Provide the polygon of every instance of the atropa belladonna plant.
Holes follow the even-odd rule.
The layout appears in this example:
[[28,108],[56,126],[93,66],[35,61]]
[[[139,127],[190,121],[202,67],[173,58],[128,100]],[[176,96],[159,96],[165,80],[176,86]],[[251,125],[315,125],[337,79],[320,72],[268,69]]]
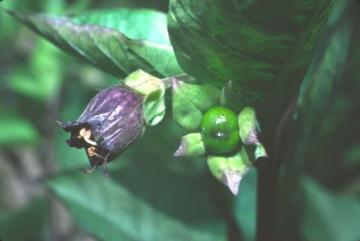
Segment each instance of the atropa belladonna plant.
[[199,132],[190,133],[183,137],[179,146],[174,155],[178,157],[185,157],[206,156],[210,171],[218,180],[222,182],[230,189],[233,194],[237,195],[240,182],[243,177],[256,159],[266,156],[266,151],[258,139],[258,129],[256,125],[255,110],[250,107],[246,107],[237,115],[231,109],[221,106],[216,106],[207,111],[203,116]]
[[[265,149],[258,140],[259,133],[254,109],[246,106],[238,115],[232,110],[224,106],[219,106],[220,92],[214,87],[186,83],[171,77],[173,113],[174,120],[184,128],[193,132],[183,137],[180,145],[174,156],[179,157],[205,156],[211,173],[219,180],[229,187],[233,194],[237,194],[240,180],[257,158],[266,155]],[[59,122],[60,126],[66,131],[72,134],[67,142],[69,146],[77,148],[84,148],[92,167],[84,171],[91,172],[99,166],[103,166],[107,175],[106,164],[117,157],[139,138],[145,129],[146,125],[150,126],[158,124],[163,118],[165,113],[165,105],[164,101],[165,85],[163,81],[143,71],[139,70],[129,75],[123,82],[123,86],[116,86],[100,91],[89,103],[77,121]]]
[[[256,159],[267,156],[265,149],[258,139],[260,133],[255,111],[252,107],[246,106],[237,114],[232,110],[224,106],[224,90],[220,93],[215,91],[214,87],[206,86],[197,86],[179,81],[174,81],[172,88],[173,92],[173,111],[179,124],[192,133],[183,136],[180,144],[173,156],[190,158],[198,156],[203,156],[207,159],[207,163],[211,173],[220,181],[226,185],[233,194],[237,195],[239,185],[241,180]],[[192,108],[192,112],[185,112],[181,110],[183,108]],[[181,114],[185,116],[180,118]]]

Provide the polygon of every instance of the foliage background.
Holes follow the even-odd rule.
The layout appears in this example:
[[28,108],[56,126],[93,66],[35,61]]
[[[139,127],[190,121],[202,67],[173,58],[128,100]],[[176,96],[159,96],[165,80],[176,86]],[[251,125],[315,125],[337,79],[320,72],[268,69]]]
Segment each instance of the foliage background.
[[[63,143],[67,136],[55,124],[56,120],[72,120],[80,114],[88,101],[98,90],[117,83],[118,79],[66,54],[18,23],[4,12],[0,13],[0,235],[3,240],[175,240],[266,240],[359,240],[360,206],[360,142],[359,109],[360,74],[359,70],[360,42],[359,34],[354,30],[359,24],[359,5],[357,1],[339,1],[329,13],[328,30],[310,29],[322,32],[319,41],[308,38],[317,49],[295,51],[297,68],[287,67],[275,85],[260,87],[266,90],[275,89],[270,104],[261,111],[260,120],[263,128],[265,143],[275,158],[263,161],[243,178],[238,196],[234,197],[210,175],[203,159],[180,161],[172,157],[180,139],[186,132],[175,123],[169,113],[161,124],[148,129],[144,137],[110,166],[111,179],[107,180],[99,173],[85,176],[77,170],[89,164],[83,151],[69,148]],[[73,14],[89,9],[131,7],[146,7],[168,12],[168,1],[97,1],[93,0],[25,1],[5,1],[0,5],[8,9],[61,14]],[[203,32],[190,32],[175,32],[173,43],[179,60],[186,71],[200,79],[216,79],[197,66],[182,60],[182,51],[186,51],[186,42],[203,40]],[[238,56],[221,56],[210,40],[190,57],[204,60],[207,55],[224,57],[232,65]],[[259,71],[254,76],[252,71],[228,72],[226,79],[243,73],[257,81],[268,76]],[[269,44],[266,54],[271,53],[270,63],[277,66],[284,57]],[[294,113],[293,118],[289,118],[281,132],[276,132],[284,112],[290,108]],[[248,51],[247,54],[256,54],[253,46],[244,43],[238,51]],[[223,41],[235,46],[238,40],[225,35]],[[270,35],[270,39],[287,42],[286,38]],[[260,21],[264,13],[259,11],[253,16]],[[222,33],[221,25],[209,30]],[[266,3],[259,1],[260,9],[266,8]],[[245,37],[252,39],[252,32],[245,32]],[[216,62],[205,63],[217,69]],[[252,1],[241,1],[244,8]],[[230,104],[236,109],[237,97]],[[305,1],[311,8],[314,1]],[[279,13],[267,13],[269,18]],[[274,136],[280,138],[275,146]],[[168,107],[171,98],[166,96]],[[300,27],[293,34],[300,33]]]

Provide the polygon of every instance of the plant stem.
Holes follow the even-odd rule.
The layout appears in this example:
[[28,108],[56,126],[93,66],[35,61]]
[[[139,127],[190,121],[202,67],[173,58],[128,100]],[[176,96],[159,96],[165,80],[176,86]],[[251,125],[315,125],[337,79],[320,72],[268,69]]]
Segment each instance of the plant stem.
[[288,106],[285,112],[284,112],[274,133],[274,137],[271,143],[268,141],[266,146],[269,149],[268,158],[263,158],[264,160],[259,160],[257,165],[258,175],[258,184],[257,189],[258,193],[257,214],[257,241],[270,240],[276,240],[277,204],[279,172],[280,171],[281,157],[280,148],[282,145],[287,132],[293,111],[295,107],[297,96],[295,96]]
[[173,76],[166,78],[160,79],[162,80],[164,84],[166,89],[172,87],[173,80],[186,80],[192,78],[186,74],[181,74],[179,75]]
[[258,172],[258,184],[257,188],[258,192],[257,199],[258,197],[257,210],[257,241],[270,240],[275,240],[274,230],[275,228],[276,206],[277,188],[278,167],[274,165],[274,160],[270,158],[266,160],[259,160],[259,164],[257,168]]

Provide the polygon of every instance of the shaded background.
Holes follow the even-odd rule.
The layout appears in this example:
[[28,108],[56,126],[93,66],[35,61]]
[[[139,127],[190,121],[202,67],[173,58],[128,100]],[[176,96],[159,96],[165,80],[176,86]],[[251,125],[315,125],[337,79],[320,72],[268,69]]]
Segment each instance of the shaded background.
[[[257,215],[257,172],[253,168],[242,182],[238,196],[234,197],[208,173],[205,159],[187,160],[176,160],[172,158],[180,137],[186,133],[172,121],[169,113],[160,125],[148,129],[144,137],[110,165],[110,179],[103,178],[101,170],[89,176],[79,172],[79,168],[89,166],[84,150],[68,148],[64,142],[68,136],[56,126],[55,120],[75,120],[93,95],[103,88],[116,84],[118,80],[75,58],[69,56],[1,12],[0,22],[0,237],[3,241],[62,240],[207,240],[255,240]],[[261,197],[266,202],[268,193],[276,195],[276,205],[265,205],[266,222],[259,222],[264,227],[275,227],[270,233],[279,240],[314,240],[355,241],[360,240],[359,226],[360,220],[360,133],[359,104],[360,74],[359,70],[360,42],[359,33],[353,33],[348,43],[342,28],[348,24],[345,20],[339,22],[322,37],[311,66],[304,79],[296,112],[297,120],[286,126],[287,132],[282,136],[279,160],[270,164],[281,163],[276,179],[270,179],[278,189],[265,190]],[[94,1],[86,0],[64,1],[5,1],[0,6],[18,11],[27,11],[63,14],[71,14],[90,9],[124,7],[145,7],[167,12],[168,1]],[[265,232],[256,234],[260,240],[268,240]],[[266,128],[279,120],[269,120]],[[355,16],[359,8],[350,13]],[[339,73],[328,70],[340,69]],[[302,80],[303,75],[295,77]],[[244,1],[244,7],[250,1]]]

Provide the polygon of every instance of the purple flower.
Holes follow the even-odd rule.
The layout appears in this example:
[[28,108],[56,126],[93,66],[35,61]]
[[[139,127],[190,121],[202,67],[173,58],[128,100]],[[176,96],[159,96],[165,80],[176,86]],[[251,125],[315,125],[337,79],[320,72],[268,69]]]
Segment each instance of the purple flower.
[[104,165],[113,160],[129,147],[130,144],[137,140],[143,131],[144,125],[142,108],[143,98],[142,96],[124,87],[116,86],[101,91],[90,101],[86,108],[80,116],[77,121],[63,122],[58,122],[61,128],[71,133],[70,138],[66,141],[69,146],[77,148],[84,148],[86,152],[92,168],[86,171],[90,172],[98,166]]

